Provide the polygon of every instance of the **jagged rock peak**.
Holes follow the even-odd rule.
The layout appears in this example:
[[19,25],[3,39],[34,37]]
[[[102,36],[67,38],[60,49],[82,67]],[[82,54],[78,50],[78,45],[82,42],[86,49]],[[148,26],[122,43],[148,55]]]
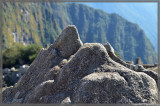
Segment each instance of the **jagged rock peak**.
[[76,52],[77,52],[79,48],[83,45],[82,41],[80,39],[76,26],[72,25],[70,25],[66,27],[55,41],[53,45],[49,47],[49,51],[50,50],[54,48],[55,48],[59,51],[59,55],[64,58],[68,58]]
[[114,53],[114,49],[113,48],[108,41],[105,45],[104,45],[107,51],[110,52]]

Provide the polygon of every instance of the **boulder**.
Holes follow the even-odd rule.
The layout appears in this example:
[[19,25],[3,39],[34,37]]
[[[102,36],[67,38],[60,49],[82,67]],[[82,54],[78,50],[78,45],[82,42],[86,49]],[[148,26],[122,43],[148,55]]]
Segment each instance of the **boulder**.
[[[53,70],[56,70],[55,74],[57,71],[56,69],[52,69],[56,66],[60,64],[61,65],[60,67],[61,67],[65,64],[64,60],[66,57],[66,59],[70,57],[72,55],[83,45],[79,37],[79,35],[75,26],[73,25],[71,25],[64,29],[64,30],[57,39],[54,43],[54,44],[49,47],[48,49],[42,49],[30,66],[27,71],[20,79],[15,85],[12,89],[14,92],[11,93],[10,96],[13,100],[15,93],[20,92],[18,98],[22,98],[24,99],[27,94],[31,91],[37,86],[41,83],[45,81],[50,79],[54,79],[53,72],[54,74]],[[4,93],[1,95],[5,98],[6,97],[7,99],[7,95]],[[12,101],[12,100],[8,101],[8,102]],[[48,76],[48,78],[45,77]],[[63,63],[61,64],[59,63]],[[52,75],[49,75],[50,74]]]
[[103,45],[96,43],[91,43],[93,44],[87,43],[83,45],[72,58],[67,64],[63,67],[58,75],[57,79],[57,83],[58,83],[60,87],[65,88],[67,89],[69,85],[71,85],[85,76],[95,71],[92,69],[99,67],[103,64],[106,63],[109,56],[105,49]]
[[33,90],[27,94],[24,100],[24,103],[36,103],[40,100],[42,96],[49,95],[51,94],[54,87],[55,86],[54,81],[55,80],[47,80],[49,81],[45,81],[35,87],[34,90]]
[[50,47],[46,49],[42,49],[36,58],[32,63],[26,72],[14,86],[7,89],[3,91],[2,95],[2,99],[3,103],[56,103],[61,104],[84,103],[125,103],[129,104],[134,103],[156,103],[158,99],[158,93],[156,81],[151,77],[155,77],[140,66],[135,70],[135,66],[127,63],[118,57],[114,54],[114,50],[109,43],[105,47],[101,44],[97,43],[86,43],[83,45],[79,37],[78,32],[75,26],[68,26],[60,35],[54,43]]
[[50,46],[48,50],[53,50],[51,49],[56,48],[57,51],[59,51],[58,53],[61,57],[66,58],[68,58],[76,52],[77,52],[78,49],[83,45],[81,40],[80,40],[78,32],[75,26],[73,25],[69,25],[71,26],[66,27],[56,40],[57,41],[55,41],[53,46]]
[[135,73],[129,74],[129,72],[126,72],[126,75],[121,75],[117,72],[110,72],[104,73],[106,72],[101,72],[99,73],[93,73],[84,77],[80,82],[75,91],[73,95],[72,102],[75,103],[103,103],[110,104],[117,103],[115,104],[124,103],[129,103],[127,104],[136,103],[156,103],[156,100],[153,98],[157,98],[157,87],[155,81],[144,73]]

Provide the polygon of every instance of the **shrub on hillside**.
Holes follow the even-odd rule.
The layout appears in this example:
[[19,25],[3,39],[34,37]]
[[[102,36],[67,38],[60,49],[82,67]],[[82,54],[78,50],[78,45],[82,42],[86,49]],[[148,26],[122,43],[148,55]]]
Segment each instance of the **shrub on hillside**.
[[42,47],[36,44],[33,44],[25,46],[21,44],[15,43],[14,45],[10,47],[5,49],[5,51],[4,49],[2,53],[3,55],[3,68],[11,68],[11,67],[20,65],[25,64],[29,64],[34,60],[41,49]]

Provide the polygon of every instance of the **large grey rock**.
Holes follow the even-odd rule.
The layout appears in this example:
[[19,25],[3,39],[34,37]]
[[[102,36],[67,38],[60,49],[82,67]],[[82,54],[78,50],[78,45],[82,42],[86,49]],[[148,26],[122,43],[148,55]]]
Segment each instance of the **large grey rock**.
[[78,33],[75,26],[68,26],[61,34],[54,44],[49,47],[48,49],[44,49],[40,52],[27,71],[19,81],[14,86],[3,91],[3,95],[2,99],[3,103],[58,103],[62,104],[79,103],[153,103],[157,102],[157,85],[154,79],[148,75],[143,72],[139,72],[139,66],[136,72],[134,69],[136,67],[128,68],[127,64],[121,59],[115,60],[117,59],[113,51],[115,49],[106,49],[102,44],[96,43],[87,43],[82,46],[82,43],[79,38]]
[[[9,98],[13,99],[7,102],[12,102],[12,100],[13,100],[16,93],[19,92],[20,92],[18,99],[21,98],[25,98],[27,94],[31,91],[37,86],[41,83],[47,80],[52,80],[54,79],[56,74],[59,69],[57,69],[57,67],[61,67],[61,69],[66,62],[65,58],[68,58],[72,55],[83,45],[79,37],[77,30],[75,26],[71,25],[72,26],[69,26],[62,32],[53,45],[52,45],[47,49],[42,49],[36,58],[32,63],[26,72],[15,85],[12,89],[13,92],[9,94],[4,92],[3,93],[2,98],[4,98],[11,97]],[[59,65],[61,66],[58,66]]]
[[[149,76],[144,73],[140,72],[136,72],[125,67],[118,63],[117,63],[111,59],[107,53],[107,52],[104,47],[100,44],[92,43],[94,44],[84,44],[74,56],[62,69],[59,74],[57,82],[60,89],[65,90],[63,89],[67,89],[70,91],[71,97],[71,102],[73,103],[95,103],[95,98],[99,98],[100,99],[96,101],[96,103],[156,103],[157,99],[157,86],[155,81]],[[96,76],[93,77],[98,80],[109,75],[114,76],[114,72],[118,73],[116,82],[115,79],[108,79],[110,82],[109,81],[107,86],[111,86],[110,88],[105,91],[103,91],[108,93],[106,101],[103,101],[102,98],[104,98],[104,95],[98,94],[104,90],[100,91],[101,87],[102,86],[98,86],[99,91],[97,93],[98,97],[95,96],[89,97],[93,94],[89,93],[94,91],[95,87],[93,84],[93,86],[86,82],[82,83],[83,81],[81,83],[81,79],[85,78],[85,76],[90,75],[95,72],[104,72],[106,73],[98,74],[96,78]],[[115,92],[114,96],[110,94],[111,90],[115,90],[116,91],[117,85],[113,87],[112,88],[112,83],[116,83],[122,87],[119,89],[124,89],[120,92],[126,94],[127,91],[129,95],[121,95],[119,96],[118,92],[119,90]],[[121,80],[122,78],[125,79],[123,83],[117,81]],[[105,81],[101,81],[101,85],[105,85]],[[84,83],[85,83],[87,87],[83,89],[83,87]],[[115,102],[113,98],[115,98],[115,100],[117,96],[119,98]],[[81,94],[83,99],[84,100],[81,100],[81,96],[75,96],[78,95]],[[92,81],[91,76],[87,79]],[[86,102],[85,99],[87,98],[90,99]],[[79,90],[81,91],[83,92],[79,92]],[[108,99],[112,98],[112,100]],[[88,97],[85,96],[88,95]],[[76,92],[71,92],[74,91]]]
[[64,89],[64,88],[69,86],[71,84],[79,80],[85,76],[95,71],[92,69],[99,67],[103,64],[109,61],[110,60],[106,60],[109,58],[108,54],[105,49],[103,45],[96,43],[91,44],[89,43],[85,43],[72,58],[62,69],[59,74],[57,78],[57,81],[60,87]]
[[53,50],[51,49],[55,48],[59,51],[59,55],[64,58],[68,58],[76,52],[77,52],[78,49],[83,45],[79,37],[78,31],[77,30],[75,26],[73,25],[71,25],[69,26],[63,30],[63,31],[60,35],[56,40],[54,43],[54,45],[49,47],[49,50]]
[[35,90],[30,91],[26,96],[24,102],[25,103],[37,103],[40,99],[41,97],[47,95],[51,95],[53,91],[52,91],[55,85],[54,82],[54,80],[47,80],[49,81],[45,81],[40,84],[33,89]]
[[151,70],[149,70],[145,69],[145,70],[138,71],[141,72],[145,73],[151,77],[156,81],[156,82],[158,86],[158,77],[159,77],[157,73]]
[[101,72],[99,73],[93,73],[87,76],[82,79],[81,80],[74,93],[74,96],[72,100],[73,103],[105,103],[109,104],[114,103],[156,103],[155,97],[156,99],[157,97],[157,87],[155,81],[144,73],[135,73],[129,74],[129,72],[126,72],[126,75],[121,75],[117,72],[110,72],[104,73],[106,72]]

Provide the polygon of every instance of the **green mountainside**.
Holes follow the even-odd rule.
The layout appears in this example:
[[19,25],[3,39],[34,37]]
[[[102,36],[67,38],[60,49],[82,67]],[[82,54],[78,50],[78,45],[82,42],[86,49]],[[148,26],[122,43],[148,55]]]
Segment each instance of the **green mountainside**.
[[3,46],[4,49],[10,46],[15,42],[22,42],[25,44],[29,44],[34,43],[39,44],[44,46],[47,44],[52,44],[57,37],[66,26],[71,24],[76,25],[81,39],[84,43],[89,42],[89,43],[94,42],[98,42],[104,44],[108,42],[112,45],[115,50],[124,60],[129,61],[133,60],[134,62],[136,57],[141,57],[143,63],[153,63],[157,62],[157,56],[155,51],[152,45],[145,35],[144,31],[136,24],[129,22],[117,14],[109,14],[101,10],[99,10],[86,6],[82,4],[68,3],[51,3],[3,3],[3,25],[2,29],[3,41],[4,45]]

